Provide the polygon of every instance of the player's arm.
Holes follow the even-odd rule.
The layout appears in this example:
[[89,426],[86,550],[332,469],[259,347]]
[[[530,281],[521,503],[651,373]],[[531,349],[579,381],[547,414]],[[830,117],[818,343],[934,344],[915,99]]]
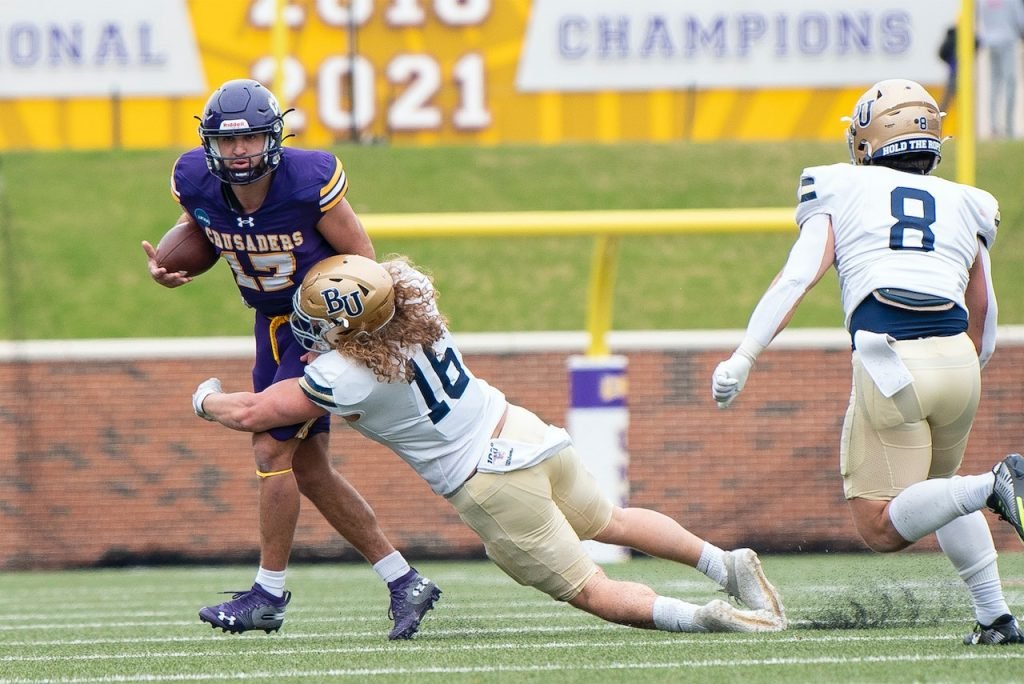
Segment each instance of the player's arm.
[[193,408],[198,416],[236,430],[255,433],[263,432],[272,428],[300,423],[323,416],[327,411],[309,400],[301,389],[297,378],[282,380],[258,393],[246,392],[222,393],[219,379],[211,378],[199,385],[193,396]]
[[372,243],[361,222],[346,198],[342,200],[324,213],[317,225],[317,229],[339,254],[357,254],[375,260],[375,253]]
[[979,355],[979,361],[982,367],[987,363],[995,348],[997,313],[997,306],[994,289],[991,278],[991,264],[988,250],[983,242],[979,240],[979,252],[969,272],[969,279],[965,294],[965,301],[969,314],[968,334],[974,344]]
[[784,266],[762,297],[752,313],[743,340],[730,358],[717,366],[713,375],[712,392],[714,400],[723,408],[727,407],[743,387],[750,371],[758,355],[790,321],[803,297],[823,276],[834,262],[835,239],[830,216],[826,214],[814,214],[806,220]]
[[[147,259],[148,270],[152,279],[164,287],[173,288],[189,283],[192,279],[183,271],[170,272],[156,263],[156,248],[144,239],[141,244]],[[184,210],[175,223],[175,225],[185,222],[192,223],[197,230],[199,224]]]

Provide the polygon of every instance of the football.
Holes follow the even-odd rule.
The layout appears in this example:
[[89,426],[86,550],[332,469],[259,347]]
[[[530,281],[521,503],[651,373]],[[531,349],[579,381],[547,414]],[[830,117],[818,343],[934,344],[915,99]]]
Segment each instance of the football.
[[218,260],[218,256],[213,246],[201,230],[192,223],[185,221],[175,225],[164,234],[156,248],[156,262],[170,272],[185,271],[188,276],[197,276],[209,270]]

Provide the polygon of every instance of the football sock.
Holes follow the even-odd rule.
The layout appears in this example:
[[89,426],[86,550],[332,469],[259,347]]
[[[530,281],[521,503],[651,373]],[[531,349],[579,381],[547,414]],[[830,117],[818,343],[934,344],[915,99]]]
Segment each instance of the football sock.
[[697,561],[696,569],[723,587],[726,585],[728,578],[724,560],[725,558],[725,552],[720,548],[708,542],[704,542],[699,560]]
[[400,578],[412,569],[402,554],[396,550],[373,565],[373,568],[384,582],[388,583]]
[[1010,612],[1003,593],[997,565],[997,554],[987,521],[979,510],[968,515],[960,517],[936,531],[936,536],[943,551],[967,586],[973,601],[977,621],[983,625],[991,625],[995,619]]
[[658,596],[655,600],[653,608],[653,619],[656,629],[663,631],[676,632],[701,632],[706,631],[694,623],[694,617],[698,606],[673,598],[662,596]]
[[982,509],[995,484],[992,472],[981,475],[932,479],[916,483],[905,489],[890,502],[888,509],[889,518],[894,528],[906,541],[915,542],[942,527],[956,518]]
[[279,598],[283,597],[285,584],[286,570],[278,571],[271,571],[266,569],[261,566],[258,571],[255,581],[258,584],[269,593]]

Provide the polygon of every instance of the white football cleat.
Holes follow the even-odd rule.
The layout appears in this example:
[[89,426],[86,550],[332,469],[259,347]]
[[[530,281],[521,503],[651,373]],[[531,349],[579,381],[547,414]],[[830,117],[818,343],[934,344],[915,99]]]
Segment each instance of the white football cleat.
[[694,625],[706,632],[776,632],[785,629],[785,621],[770,611],[766,610],[742,610],[724,601],[716,599],[697,609],[694,615],[693,621]]
[[757,554],[748,547],[725,552],[725,565],[727,572],[726,593],[752,610],[768,610],[780,619],[784,628],[787,624],[784,609],[778,592],[768,580],[763,571]]

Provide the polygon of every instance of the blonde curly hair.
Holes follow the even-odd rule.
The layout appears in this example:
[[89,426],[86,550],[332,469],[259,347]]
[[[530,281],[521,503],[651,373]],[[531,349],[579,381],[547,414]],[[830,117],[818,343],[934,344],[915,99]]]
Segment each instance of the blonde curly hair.
[[[395,293],[395,312],[393,318],[384,326],[372,333],[362,332],[342,336],[335,348],[342,355],[365,364],[381,381],[390,382],[402,380],[409,382],[413,381],[414,368],[409,357],[410,352],[417,344],[427,351],[442,337],[447,326],[447,320],[437,309],[436,304],[439,294],[433,287],[433,279],[429,274],[417,267],[405,256],[390,253],[380,264],[392,275]],[[410,268],[422,273],[430,284],[429,288],[421,287],[422,281],[411,281],[403,278]]]

